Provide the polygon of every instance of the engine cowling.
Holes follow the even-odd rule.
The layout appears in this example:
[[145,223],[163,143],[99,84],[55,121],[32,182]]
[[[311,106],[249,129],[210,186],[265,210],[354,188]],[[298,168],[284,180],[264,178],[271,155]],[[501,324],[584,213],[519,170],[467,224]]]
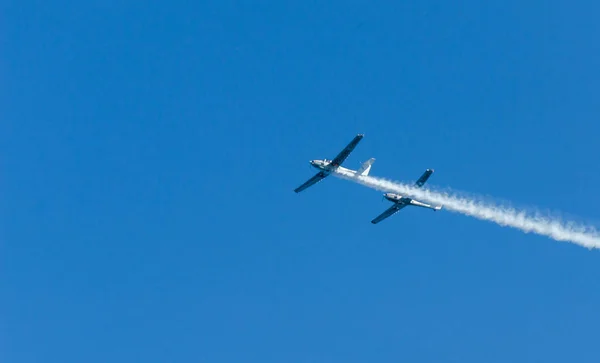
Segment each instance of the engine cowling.
[[385,193],[384,196],[387,200],[394,202],[399,202],[402,198],[402,196],[398,194],[392,193]]

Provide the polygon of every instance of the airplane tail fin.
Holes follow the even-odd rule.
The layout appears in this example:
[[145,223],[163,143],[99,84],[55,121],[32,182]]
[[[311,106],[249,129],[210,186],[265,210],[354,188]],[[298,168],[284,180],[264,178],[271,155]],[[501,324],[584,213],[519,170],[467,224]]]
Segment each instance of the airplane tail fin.
[[364,162],[360,168],[357,172],[358,175],[366,176],[369,174],[371,167],[375,160],[375,158],[370,158],[368,161]]

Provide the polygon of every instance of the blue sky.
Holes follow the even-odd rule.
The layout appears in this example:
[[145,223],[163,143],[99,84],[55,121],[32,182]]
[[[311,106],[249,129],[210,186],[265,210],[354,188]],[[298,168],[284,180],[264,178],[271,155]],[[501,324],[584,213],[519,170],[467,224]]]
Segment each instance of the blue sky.
[[597,362],[599,357],[600,253],[451,213],[408,208],[376,227],[368,222],[388,206],[377,192],[333,177],[297,195],[292,190],[314,174],[307,160],[332,157],[358,132],[366,136],[344,165],[353,169],[369,157],[377,158],[371,174],[413,182],[428,167],[436,170],[429,183],[565,213],[600,225],[597,168],[600,67],[598,5],[594,2],[521,1],[483,2],[301,1],[127,2],[119,1],[22,1],[0,3],[0,60],[3,163],[3,204],[0,288],[0,360],[7,362],[401,362]]

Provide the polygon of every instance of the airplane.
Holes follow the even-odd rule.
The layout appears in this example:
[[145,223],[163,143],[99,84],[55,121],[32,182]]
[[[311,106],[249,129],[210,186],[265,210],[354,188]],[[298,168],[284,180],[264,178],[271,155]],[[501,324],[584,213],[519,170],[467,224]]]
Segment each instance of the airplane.
[[339,166],[342,164],[364,136],[364,134],[357,134],[351,142],[333,159],[312,160],[308,163],[320,171],[314,176],[294,190],[297,194],[298,193],[326,178],[331,173],[335,171],[342,171],[348,173],[352,173],[365,176],[369,174],[372,165],[375,160],[376,159],[372,158],[362,164],[362,166],[356,171]]
[[[431,209],[435,211],[442,209],[441,205],[437,206],[433,206],[413,199],[408,197],[393,193],[385,193],[384,198],[394,203],[391,207],[375,218],[371,222],[372,224],[376,224],[398,212],[403,208],[407,206],[414,206],[426,208]],[[419,179],[415,183],[415,187],[422,187],[429,178],[434,171],[433,169],[427,169]]]

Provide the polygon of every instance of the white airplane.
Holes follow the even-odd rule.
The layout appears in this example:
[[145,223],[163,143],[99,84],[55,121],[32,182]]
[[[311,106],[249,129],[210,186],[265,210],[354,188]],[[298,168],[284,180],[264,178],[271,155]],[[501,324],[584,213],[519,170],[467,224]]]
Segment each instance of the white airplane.
[[[441,205],[437,206],[432,206],[428,204],[418,201],[408,197],[404,197],[401,195],[393,193],[385,193],[384,198],[394,203],[395,204],[371,221],[371,223],[376,224],[398,212],[403,208],[407,206],[414,206],[432,209],[434,211],[439,211],[442,207]],[[415,186],[422,187],[429,178],[434,171],[433,169],[427,169],[421,177],[416,181]]]
[[368,175],[368,174],[375,159],[372,158],[362,164],[361,168],[356,171],[350,169],[344,168],[340,166],[345,160],[364,136],[363,134],[357,134],[354,138],[333,160],[324,159],[320,160],[311,160],[309,163],[314,167],[320,170],[316,175],[294,190],[297,194],[298,193],[322,180],[334,171],[339,171],[361,175]]

